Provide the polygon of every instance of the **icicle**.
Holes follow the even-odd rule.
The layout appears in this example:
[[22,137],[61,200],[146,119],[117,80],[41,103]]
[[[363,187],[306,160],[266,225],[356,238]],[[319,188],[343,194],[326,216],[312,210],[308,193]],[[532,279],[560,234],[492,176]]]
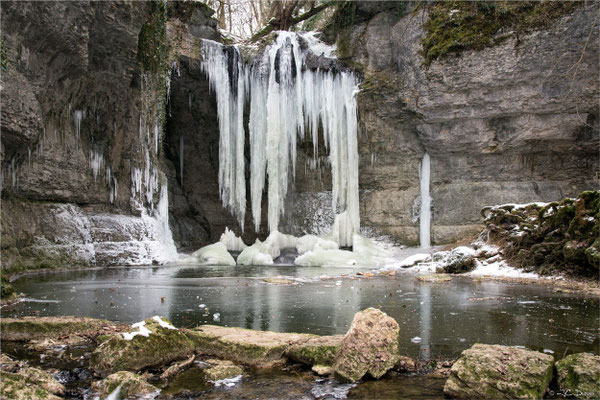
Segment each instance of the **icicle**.
[[422,161],[420,172],[420,188],[421,198],[420,221],[420,246],[423,248],[428,248],[431,246],[430,239],[431,209],[430,184],[430,157],[426,152]]
[[154,133],[155,154],[158,154],[159,136],[159,123],[158,118],[155,122]]
[[31,149],[32,148],[28,147],[28,165],[30,169],[31,167]]
[[76,134],[77,139],[81,138],[80,137],[81,131],[81,123],[84,117],[84,114],[82,110],[74,110],[73,115],[75,124]]
[[183,189],[183,182],[184,162],[184,137],[182,134],[180,137],[180,148],[179,146],[180,154],[179,160],[180,174],[180,184]]
[[[178,259],[177,251],[169,224],[168,195],[168,188],[166,183],[163,183],[161,188],[159,201],[157,206],[156,217],[158,222],[157,239],[161,245],[164,259],[166,261],[172,261]],[[158,177],[156,183],[158,184]]]
[[191,113],[192,107],[192,97],[191,92],[188,92],[188,104],[189,110]]
[[90,149],[90,165],[94,178],[95,183],[100,170],[104,168],[104,157],[101,151],[99,151],[96,145],[92,145]]
[[211,89],[216,93],[220,135],[219,144],[219,181],[220,195],[224,206],[231,209],[243,230],[246,206],[246,192],[244,168],[245,167],[244,150],[245,134],[243,124],[243,109],[245,98],[244,93],[245,85],[244,78],[246,74],[241,63],[241,57],[237,48],[230,46],[223,46],[216,42],[204,40],[202,70],[208,75]]

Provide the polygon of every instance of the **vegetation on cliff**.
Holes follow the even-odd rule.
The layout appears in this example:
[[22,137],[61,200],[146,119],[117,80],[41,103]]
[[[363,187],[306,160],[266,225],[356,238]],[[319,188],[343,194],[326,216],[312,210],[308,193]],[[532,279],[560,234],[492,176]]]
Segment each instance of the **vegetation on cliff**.
[[425,35],[422,41],[424,59],[424,65],[429,66],[434,60],[467,50],[480,50],[497,44],[510,37],[516,37],[518,43],[520,35],[538,29],[550,26],[557,18],[570,13],[584,2],[572,1],[563,2],[551,1],[505,1],[501,2],[479,1],[442,1],[429,4],[428,10],[429,18],[424,22]]
[[485,219],[486,229],[491,240],[499,244],[503,249],[503,255],[513,264],[542,274],[561,273],[597,277],[600,271],[600,241],[599,237],[600,203],[600,191],[585,191],[574,199],[568,198],[561,201],[546,204],[534,203],[523,206],[506,205],[482,209]]

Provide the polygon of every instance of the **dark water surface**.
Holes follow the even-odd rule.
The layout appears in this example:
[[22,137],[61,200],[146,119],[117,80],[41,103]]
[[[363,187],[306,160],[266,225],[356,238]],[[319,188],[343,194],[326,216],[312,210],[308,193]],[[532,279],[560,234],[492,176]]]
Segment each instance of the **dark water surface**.
[[[457,357],[461,351],[476,343],[519,345],[553,354],[560,359],[564,354],[585,351],[599,352],[600,307],[598,299],[576,294],[554,293],[550,287],[496,282],[478,282],[465,277],[455,277],[449,283],[423,283],[414,281],[415,275],[401,274],[394,277],[359,278],[341,275],[355,270],[274,266],[270,267],[218,267],[175,266],[169,267],[125,268],[44,273],[22,277],[13,283],[16,290],[37,301],[27,301],[1,310],[2,317],[36,315],[44,316],[61,315],[88,316],[126,323],[133,323],[155,315],[166,316],[176,327],[190,327],[207,323],[263,330],[310,333],[325,335],[345,333],[355,313],[368,307],[380,308],[399,322],[401,353],[422,359]],[[263,277],[287,276],[301,281],[293,285],[277,285],[265,282]],[[338,276],[332,279],[318,279],[325,274]]]

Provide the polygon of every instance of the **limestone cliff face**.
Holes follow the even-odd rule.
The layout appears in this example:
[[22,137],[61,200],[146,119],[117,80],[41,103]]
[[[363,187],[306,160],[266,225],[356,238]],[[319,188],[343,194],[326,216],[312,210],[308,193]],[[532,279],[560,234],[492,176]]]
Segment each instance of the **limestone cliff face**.
[[[405,243],[418,243],[419,166],[425,151],[431,156],[432,240],[436,243],[450,242],[480,230],[482,221],[479,211],[483,206],[513,202],[552,201],[598,187],[599,143],[598,112],[599,69],[598,24],[594,26],[598,3],[582,4],[556,20],[548,27],[521,34],[503,34],[508,37],[499,44],[477,51],[468,51],[433,61],[429,67],[424,66],[422,40],[428,15],[427,7],[401,17],[384,2],[365,2],[356,5],[371,16],[339,32],[336,38],[340,57],[365,73],[359,96],[359,108],[362,130],[359,145],[360,153],[361,223],[393,236]],[[578,73],[570,86],[576,68]]]
[[165,156],[167,147],[164,127],[166,119],[169,70],[169,47],[173,52],[184,38],[176,37],[170,45],[166,37],[167,24],[181,24],[184,19],[189,30],[200,36],[218,38],[215,21],[210,20],[211,12],[204,5],[168,8],[164,2],[9,2],[2,4],[2,37],[2,262],[5,267],[22,268],[81,265],[146,264],[161,261],[159,219],[166,217],[158,212],[161,189],[174,174],[172,164]]

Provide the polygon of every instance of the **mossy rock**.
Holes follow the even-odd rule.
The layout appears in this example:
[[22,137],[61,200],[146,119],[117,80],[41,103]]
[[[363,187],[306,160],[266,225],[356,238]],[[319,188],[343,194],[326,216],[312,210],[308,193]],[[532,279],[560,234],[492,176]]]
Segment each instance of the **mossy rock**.
[[207,361],[210,365],[208,368],[204,369],[204,373],[207,380],[212,381],[217,381],[221,380],[235,377],[243,374],[243,369],[230,361],[224,360],[218,360],[212,359]]
[[34,317],[12,318],[2,318],[0,321],[0,339],[7,341],[26,341],[55,338],[71,335],[83,335],[94,334],[104,327],[113,325],[110,321],[83,317],[75,317],[67,316],[65,317]]
[[521,348],[497,345],[476,344],[469,349],[463,351],[458,361],[452,366],[449,377],[444,387],[444,393],[449,397],[462,399],[485,398],[512,399],[542,399],[552,378],[553,370],[553,356]]
[[14,400],[60,400],[61,398],[52,394],[47,390],[43,388],[35,382],[27,377],[19,374],[2,371],[0,371],[0,379],[1,383],[0,388],[0,393],[2,398]]
[[600,270],[600,238],[597,238],[593,243],[592,245],[588,247],[585,251],[586,258],[589,264],[595,267],[596,267],[596,269]]
[[578,398],[583,399],[596,399],[600,398],[600,356],[595,355],[588,353],[578,353],[566,357],[556,363],[557,379],[560,389],[573,394]]
[[[90,366],[103,376],[119,371],[137,371],[147,368],[165,365],[177,360],[185,358],[194,353],[194,343],[183,331],[176,329],[171,329],[161,326],[155,317],[144,320],[144,328],[150,331],[149,336],[137,335],[129,340],[125,338],[126,333],[113,335],[97,347],[90,360]],[[166,319],[160,318],[165,322],[171,324]],[[132,332],[137,331],[132,326]]]
[[420,282],[435,283],[440,283],[449,282],[453,279],[450,275],[441,273],[439,273],[434,274],[430,274],[420,275],[414,279]]
[[266,331],[258,331],[239,328],[231,328],[212,325],[203,325],[188,332],[188,336],[195,342],[196,353],[213,356],[241,363],[260,366],[267,365],[282,358],[289,347],[296,344],[305,342],[316,337],[316,335],[289,333],[282,333]]
[[0,298],[3,299],[8,299],[16,297],[16,294],[8,278],[4,273],[0,273]]
[[399,331],[399,325],[395,320],[376,308],[368,308],[355,315],[348,331],[344,338],[335,358],[333,369],[337,377],[344,381],[356,382],[367,374],[377,380],[396,364],[399,358],[399,345],[398,341]]
[[293,345],[284,353],[289,357],[295,360],[311,366],[317,365],[324,366],[329,366],[333,365],[336,354],[343,340],[344,336],[342,335],[337,335],[333,336],[324,336],[312,338],[305,342]]
[[29,367],[25,367],[20,369],[17,373],[34,382],[43,389],[55,395],[63,395],[65,392],[65,387],[60,383],[48,372],[38,368]]
[[103,398],[104,398],[120,387],[119,395],[123,398],[128,398],[134,395],[143,395],[150,394],[158,390],[156,387],[150,384],[141,376],[128,371],[120,371],[110,375],[101,381],[95,382],[92,386],[92,390]]

